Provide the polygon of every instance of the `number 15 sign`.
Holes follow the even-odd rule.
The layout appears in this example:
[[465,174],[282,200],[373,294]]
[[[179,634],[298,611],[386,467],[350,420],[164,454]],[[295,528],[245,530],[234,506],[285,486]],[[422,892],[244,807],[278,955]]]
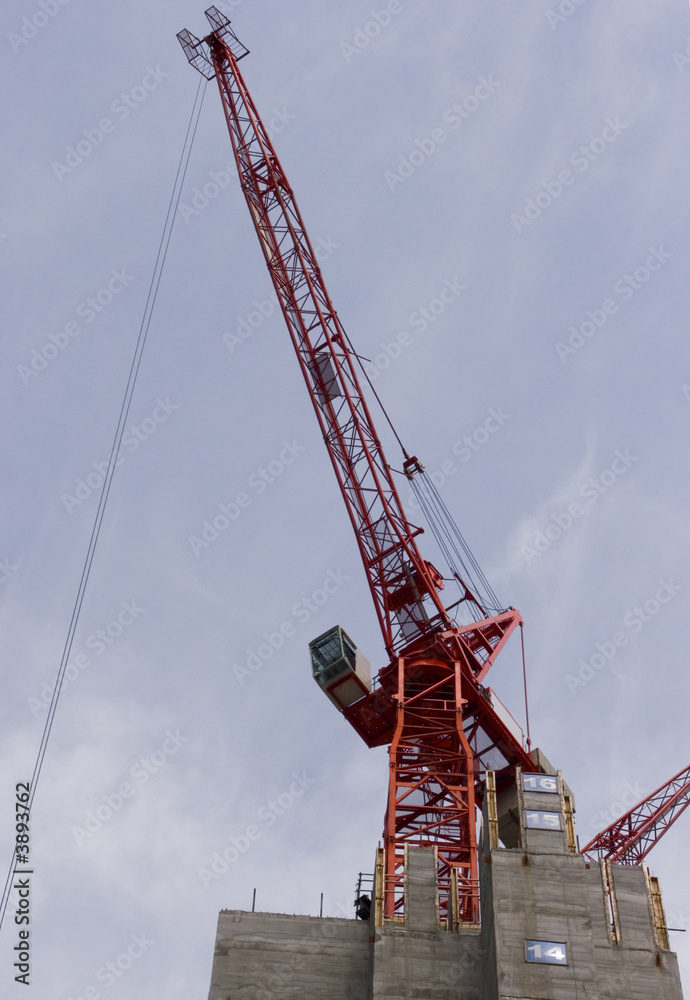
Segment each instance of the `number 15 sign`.
[[547,811],[525,810],[523,816],[523,822],[526,829],[557,830],[563,830],[563,818],[562,813],[553,811]]

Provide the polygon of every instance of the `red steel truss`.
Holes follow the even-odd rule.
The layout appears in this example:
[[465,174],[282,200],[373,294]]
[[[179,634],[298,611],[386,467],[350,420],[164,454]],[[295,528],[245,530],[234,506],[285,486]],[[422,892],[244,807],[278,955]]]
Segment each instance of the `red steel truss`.
[[401,656],[397,662],[398,707],[395,728],[390,747],[390,770],[388,802],[384,824],[385,852],[385,910],[390,917],[404,905],[403,885],[405,866],[405,845],[426,846],[433,842],[437,846],[439,884],[445,898],[451,892],[451,872],[455,870],[458,886],[459,920],[478,923],[478,880],[475,821],[474,774],[473,755],[463,728],[461,664],[456,662],[450,670],[447,661],[414,658],[410,664]]
[[[497,714],[481,681],[512,632],[522,621],[515,609],[460,627],[453,620],[441,599],[442,579],[433,566],[422,558],[415,540],[422,530],[409,524],[358,380],[355,354],[331,302],[317,260],[287,178],[237,65],[247,51],[231,30],[229,20],[213,6],[206,13],[213,31],[201,41],[186,30],[177,35],[191,64],[209,79],[217,79],[241,185],[357,540],[390,663],[382,669],[375,690],[343,713],[369,746],[390,744],[390,784],[384,834],[388,885],[386,913],[393,917],[403,906],[401,883],[405,844],[438,845],[442,913],[446,913],[457,881],[461,921],[478,921],[475,798],[486,769],[509,773],[517,764],[531,771],[534,765],[519,739]],[[417,461],[408,459],[404,467],[413,476]],[[469,600],[481,607],[468,590]]]
[[635,806],[599,834],[582,849],[582,854],[594,861],[602,858],[623,865],[633,865],[641,863],[654,845],[690,804],[690,768],[689,766]]
[[[356,536],[389,656],[430,627],[421,600],[427,596],[433,605],[432,615],[446,626],[451,624],[437,590],[441,578],[421,556],[413,539],[421,530],[408,525],[390,469],[383,453],[355,369],[355,358],[326,288],[316,256],[286,176],[238,68],[238,45],[226,18],[213,7],[206,13],[215,29],[205,40],[219,87],[241,184],[280,304]],[[198,43],[199,52],[204,53],[203,43]]]

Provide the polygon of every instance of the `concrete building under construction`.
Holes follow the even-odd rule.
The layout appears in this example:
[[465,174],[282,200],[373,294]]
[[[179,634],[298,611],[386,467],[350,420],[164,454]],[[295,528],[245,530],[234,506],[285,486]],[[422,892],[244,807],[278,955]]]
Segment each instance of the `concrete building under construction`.
[[[572,816],[572,799],[560,782],[555,792],[523,788],[526,776],[518,772],[516,788],[498,796],[490,773],[483,808],[480,864],[481,920],[475,926],[440,918],[436,848],[408,847],[405,860],[405,918],[385,918],[383,852],[379,849],[369,919],[324,918],[228,910],[220,912],[209,1000],[262,1000],[274,996],[286,1000],[683,1000],[676,956],[670,949],[659,887],[644,865],[612,865],[609,861],[589,862],[577,849]],[[559,816],[552,830],[533,827],[535,816]]]

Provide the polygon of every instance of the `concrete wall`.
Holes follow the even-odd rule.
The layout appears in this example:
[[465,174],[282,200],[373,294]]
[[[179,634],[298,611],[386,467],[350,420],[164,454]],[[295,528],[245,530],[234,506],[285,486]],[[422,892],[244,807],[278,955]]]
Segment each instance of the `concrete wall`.
[[[589,893],[582,859],[571,855],[539,854],[517,850],[496,850],[491,853],[490,872],[487,879],[482,913],[493,912],[497,992],[486,1000],[497,1000],[504,997],[535,998],[547,997],[551,1000],[581,1000],[589,997],[598,1000]],[[532,964],[525,961],[525,939],[532,939],[567,943],[568,966],[557,966]]]
[[[618,904],[621,936],[617,943],[610,936],[600,870],[598,866],[591,866],[579,855],[565,855],[497,849],[484,862],[482,917],[488,968],[495,967],[486,1000],[539,1000],[544,997],[558,1000],[683,1000],[675,953],[657,948],[643,871],[636,867],[613,867],[615,890]],[[526,938],[567,943],[568,966],[555,966],[526,963],[524,950]]]
[[[384,921],[377,927],[374,906],[371,921],[221,911],[209,1000],[519,1000],[683,1000],[675,954],[663,947],[655,926],[647,881],[642,867],[611,867],[613,911],[605,894],[602,870],[574,851],[573,831],[523,829],[522,810],[559,810],[565,804],[559,795],[518,793],[514,799],[504,798],[513,820],[505,826],[516,846],[507,848],[499,843],[500,803],[492,827],[487,818],[491,794],[487,791],[484,804],[484,831],[480,856],[482,926],[450,931],[439,921],[435,850],[424,848],[407,848],[404,921]],[[554,965],[526,962],[525,944],[527,939],[565,943],[568,964]]]
[[[488,793],[485,800],[481,863],[482,927],[487,973],[487,1000],[653,1000],[683,1000],[675,954],[658,946],[645,873],[641,867],[612,866],[613,896],[617,906],[618,928],[612,929],[612,915],[605,895],[601,869],[573,851],[566,832],[523,828],[522,810],[560,810],[560,795],[524,792],[506,792],[497,798],[498,827],[508,830],[510,842],[519,845],[509,848],[491,842]],[[567,965],[539,964],[525,961],[525,941],[564,942],[567,953]],[[507,816],[519,824],[516,830]]]
[[430,849],[408,849],[407,859],[405,922],[400,924],[390,922],[374,929],[371,975],[371,1000],[485,1000],[483,951],[480,930],[472,928],[454,934],[441,927],[438,914],[435,852]]
[[370,958],[369,923],[357,920],[245,912],[236,910],[224,910],[219,915],[218,928],[209,1000],[337,1000],[369,1000]]
[[[673,952],[659,948],[655,942],[652,919],[643,870],[637,866],[612,866],[612,872],[620,924],[620,943],[614,943],[609,937],[607,926],[595,939],[595,956],[601,1000],[618,1000],[622,996],[628,1000],[680,1000],[682,996],[676,957]],[[602,894],[600,870],[593,866],[587,873],[592,886],[593,899]]]

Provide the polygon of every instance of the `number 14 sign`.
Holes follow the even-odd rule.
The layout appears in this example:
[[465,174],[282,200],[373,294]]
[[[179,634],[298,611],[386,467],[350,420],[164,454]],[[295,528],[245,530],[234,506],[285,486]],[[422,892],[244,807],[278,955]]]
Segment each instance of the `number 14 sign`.
[[567,957],[566,944],[561,942],[544,941],[536,940],[525,940],[525,953],[526,961],[535,963],[567,965]]

